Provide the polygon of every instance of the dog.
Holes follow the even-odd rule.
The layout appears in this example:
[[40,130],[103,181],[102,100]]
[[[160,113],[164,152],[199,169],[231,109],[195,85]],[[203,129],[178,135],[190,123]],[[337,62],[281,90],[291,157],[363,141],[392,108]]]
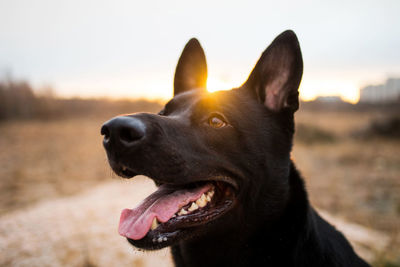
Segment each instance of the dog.
[[309,203],[303,180],[290,157],[294,130],[294,113],[299,107],[299,97],[298,88],[302,77],[303,61],[298,39],[293,31],[288,30],[280,34],[263,53],[245,83],[241,86],[228,91],[206,92],[207,66],[204,52],[197,39],[191,39],[186,45],[177,64],[174,81],[174,96],[158,114],[141,113],[118,116],[105,123],[102,127],[103,142],[111,168],[119,176],[130,178],[140,174],[150,177],[158,187],[157,191],[146,198],[136,208],[122,210],[118,232],[133,245],[143,250],[153,250],[171,246],[175,266],[305,266],[309,267],[346,266],[370,266],[354,252],[346,238],[319,215]]

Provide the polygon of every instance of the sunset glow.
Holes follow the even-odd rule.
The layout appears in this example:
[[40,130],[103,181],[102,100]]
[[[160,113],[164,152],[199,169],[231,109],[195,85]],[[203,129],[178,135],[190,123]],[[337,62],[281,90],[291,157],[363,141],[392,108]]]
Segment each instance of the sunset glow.
[[[358,102],[359,98],[359,89],[358,85],[350,81],[330,80],[325,80],[327,81],[316,79],[312,80],[306,79],[302,81],[299,89],[300,95],[300,99],[304,101],[310,101],[314,100],[319,96],[340,96],[343,100],[354,104]],[[241,85],[241,83],[237,82],[219,79],[210,77],[207,82],[207,91],[212,92],[223,90],[229,90],[233,88],[237,87]]]
[[340,96],[343,100],[354,104],[358,102],[359,98],[359,86],[352,81],[338,80],[320,80],[317,79],[313,80],[303,80],[300,86],[300,98],[305,101],[309,101],[313,100],[319,96]]
[[[290,28],[297,34],[302,52],[304,65],[303,79],[299,89],[301,100],[312,100],[319,96],[339,96],[344,100],[355,104],[359,98],[359,91],[363,86],[382,84],[389,78],[400,77],[400,59],[398,49],[400,41],[398,13],[400,1],[373,1],[360,11],[360,3],[351,1],[345,3],[335,2],[316,1],[311,8],[300,1],[291,2],[291,9],[287,9],[287,3],[279,1],[273,3],[262,1],[255,5],[244,2],[227,2],[203,1],[201,5],[184,5],[178,1],[157,2],[157,9],[152,2],[123,1],[118,3],[99,1],[95,6],[89,1],[69,0],[61,5],[58,1],[37,1],[20,0],[16,1],[0,1],[0,81],[8,77],[26,81],[39,91],[43,87],[52,87],[55,95],[61,97],[80,97],[141,98],[165,101],[173,96],[173,74],[178,59],[186,42],[194,37],[198,39],[205,51],[209,68],[208,91],[228,90],[241,85],[246,79],[263,51],[279,33]],[[185,12],[195,8],[196,12]],[[231,12],[225,12],[228,5]],[[93,10],[90,14],[84,10]],[[208,14],[206,21],[203,14]]]
[[207,90],[210,92],[214,92],[222,90],[229,90],[233,88],[237,87],[241,85],[240,83],[236,83],[232,81],[224,80],[216,78],[210,77],[207,81]]

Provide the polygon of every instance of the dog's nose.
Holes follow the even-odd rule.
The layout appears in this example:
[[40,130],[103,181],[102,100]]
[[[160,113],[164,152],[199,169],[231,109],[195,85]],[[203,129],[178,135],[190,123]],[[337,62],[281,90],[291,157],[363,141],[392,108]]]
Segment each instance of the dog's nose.
[[144,123],[139,119],[127,116],[121,116],[112,119],[103,124],[101,128],[101,133],[104,137],[103,143],[106,148],[113,144],[125,147],[130,147],[137,143],[140,140],[144,138],[146,128]]

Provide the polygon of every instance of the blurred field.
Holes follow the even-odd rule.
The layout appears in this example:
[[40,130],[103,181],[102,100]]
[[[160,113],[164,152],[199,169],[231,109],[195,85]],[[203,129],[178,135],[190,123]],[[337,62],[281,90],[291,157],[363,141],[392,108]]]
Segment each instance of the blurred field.
[[[400,154],[400,138],[391,138],[373,137],[365,139],[353,137],[354,132],[360,132],[368,128],[372,121],[383,120],[389,116],[394,116],[389,112],[322,112],[311,112],[306,110],[299,113],[295,120],[299,126],[293,152],[293,158],[306,181],[312,203],[318,208],[329,211],[329,213],[359,224],[389,234],[389,245],[383,250],[376,252],[375,266],[400,266]],[[304,136],[301,130],[309,132],[309,128],[316,129],[311,136]]]
[[[311,201],[315,206],[328,212],[333,215],[375,230],[390,238],[388,244],[374,252],[372,260],[376,266],[400,266],[400,194],[400,139],[388,139],[378,138],[359,139],[352,137],[352,132],[366,127],[372,119],[385,117],[387,115],[377,112],[358,112],[316,111],[304,109],[300,111],[296,117],[298,128],[294,147],[293,158],[306,180]],[[5,121],[0,123],[0,220],[12,224],[13,218],[24,218],[24,211],[37,210],[49,210],[53,202],[57,202],[69,212],[76,202],[96,186],[100,185],[103,191],[96,191],[108,205],[123,203],[112,199],[105,189],[111,180],[120,180],[111,174],[101,144],[100,127],[103,122],[110,118],[109,114],[54,120]],[[23,249],[16,240],[14,246],[0,242],[0,254],[5,253],[4,248],[11,249],[14,256],[23,259]],[[109,243],[99,240],[95,250],[107,254],[107,246],[124,241],[119,238]],[[116,250],[109,249],[114,265],[129,266],[124,256],[111,254]],[[119,212],[112,206],[113,218],[108,217],[106,230],[117,226]],[[35,262],[9,261],[0,263],[0,265],[21,266],[44,266]],[[89,262],[82,260],[73,265],[71,259],[71,266],[104,266],[93,260]],[[90,223],[93,228],[98,224],[105,224],[104,217],[94,215]],[[124,204],[131,189],[133,193],[139,188],[124,187]],[[102,212],[102,203],[92,203],[97,207],[89,212]],[[134,259],[137,266],[147,265],[144,259]],[[148,106],[146,111],[155,111],[159,109],[158,105]],[[46,249],[38,249],[36,257],[42,257]],[[29,244],[40,247],[44,245],[37,240]],[[91,202],[78,202],[76,209]],[[0,234],[12,239],[13,233],[1,233]],[[75,253],[84,254],[79,248]],[[15,238],[23,238],[20,232]],[[116,230],[110,234],[117,236]],[[130,252],[124,249],[121,254]],[[77,239],[82,238],[80,231]],[[127,207],[122,205],[119,209]]]

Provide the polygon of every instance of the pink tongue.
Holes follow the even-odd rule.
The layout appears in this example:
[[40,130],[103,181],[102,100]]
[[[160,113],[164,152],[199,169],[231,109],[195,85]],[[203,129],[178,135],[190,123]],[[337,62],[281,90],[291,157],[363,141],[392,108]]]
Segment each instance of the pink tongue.
[[184,189],[178,190],[167,185],[160,186],[157,191],[150,195],[145,199],[134,209],[124,209],[121,214],[119,226],[119,234],[125,237],[135,240],[142,239],[150,229],[154,217],[157,217],[158,221],[163,223],[168,221],[172,216],[184,206],[191,202],[196,200],[201,197],[202,194],[206,192],[212,187],[209,183],[203,186],[191,189]]

